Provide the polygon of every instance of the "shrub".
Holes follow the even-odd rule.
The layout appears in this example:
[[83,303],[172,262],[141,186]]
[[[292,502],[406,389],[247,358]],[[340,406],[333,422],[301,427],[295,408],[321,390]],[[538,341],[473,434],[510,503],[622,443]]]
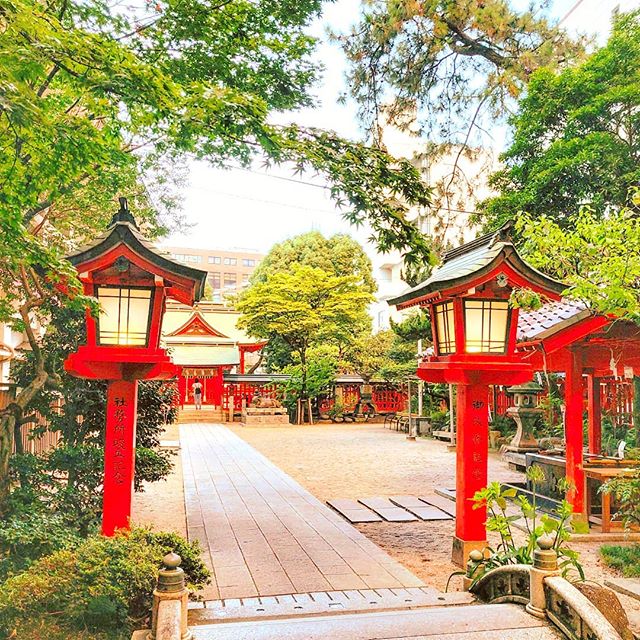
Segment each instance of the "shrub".
[[73,548],[79,544],[80,538],[70,529],[65,521],[60,515],[33,512],[22,514],[15,514],[0,524],[0,583],[10,575],[24,570],[39,558],[59,550]]
[[177,534],[152,532],[146,529],[135,529],[112,537],[91,536],[74,549],[59,550],[34,562],[25,572],[7,579],[0,592],[0,630],[8,633],[13,629],[28,628],[36,621],[45,618],[54,620],[59,627],[71,630],[94,629],[101,631],[118,630],[130,632],[132,628],[144,623],[151,610],[152,594],[164,555],[173,550],[183,557],[183,566],[189,586],[194,589],[201,588],[208,581],[209,573],[200,558],[197,543],[189,543]]

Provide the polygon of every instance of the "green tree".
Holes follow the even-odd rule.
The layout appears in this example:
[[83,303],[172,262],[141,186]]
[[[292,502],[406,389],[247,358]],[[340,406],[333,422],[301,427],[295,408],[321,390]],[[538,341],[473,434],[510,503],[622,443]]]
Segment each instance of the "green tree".
[[611,314],[640,323],[640,221],[635,211],[625,208],[618,211],[611,211],[607,216],[584,207],[580,212],[567,220],[566,227],[547,216],[521,216],[518,222],[518,229],[523,238],[522,251],[532,265],[567,284],[565,295],[588,304],[596,313]]
[[506,105],[524,89],[531,74],[540,67],[557,68],[578,57],[583,49],[583,42],[575,41],[542,14],[546,2],[532,2],[526,11],[516,11],[507,0],[466,0],[454,2],[447,0],[370,0],[364,3],[359,21],[348,34],[338,36],[351,66],[348,76],[350,91],[360,105],[360,114],[367,127],[379,138],[379,127],[386,119],[405,128],[409,123],[407,115],[417,110],[420,121],[434,142],[467,142],[485,105],[495,116],[503,115]]
[[603,214],[611,208],[619,209],[627,203],[630,187],[637,185],[640,179],[640,11],[614,16],[612,32],[607,44],[578,66],[556,73],[549,69],[542,69],[532,74],[527,93],[511,121],[514,131],[512,144],[502,157],[505,167],[493,176],[492,183],[500,194],[482,203],[483,219],[488,227],[493,228],[512,218],[521,210],[535,216],[544,214],[565,224],[587,203]]
[[270,338],[276,334],[287,344],[301,367],[299,400],[303,402],[309,399],[307,382],[308,370],[307,352],[313,345],[326,344],[343,344],[351,338],[355,328],[360,328],[367,319],[366,307],[372,299],[371,294],[365,291],[354,275],[336,276],[321,269],[293,263],[289,270],[268,274],[263,282],[256,282],[239,295],[236,306],[241,315],[237,325],[256,338]]
[[338,276],[354,276],[361,284],[364,291],[375,293],[377,286],[373,277],[371,261],[359,243],[346,234],[336,234],[326,239],[319,231],[312,231],[288,239],[273,246],[265,257],[260,263],[252,275],[252,282],[264,282],[269,274],[289,270],[292,264],[296,263],[322,269],[326,272]]
[[392,348],[395,334],[390,330],[376,332],[372,334],[361,334],[353,343],[347,353],[347,361],[354,372],[361,376],[365,383],[367,384],[375,377],[379,375],[382,370],[391,365],[389,354]]
[[[19,329],[27,328],[37,318],[45,323],[53,304],[69,304],[69,294],[76,295],[73,270],[60,258],[71,246],[93,237],[108,222],[116,195],[126,194],[151,235],[164,229],[156,211],[171,211],[176,201],[169,185],[175,170],[189,155],[221,165],[233,159],[247,166],[255,156],[266,156],[267,162],[290,162],[299,171],[313,169],[328,178],[334,200],[353,224],[368,221],[380,249],[405,248],[413,260],[431,260],[429,244],[406,218],[407,207],[428,204],[428,194],[411,164],[392,160],[387,154],[328,132],[291,125],[270,125],[272,114],[308,105],[318,67],[313,58],[315,41],[306,34],[307,25],[320,12],[321,0],[238,0],[213,3],[208,0],[160,1],[139,6],[77,0],[8,0],[0,4],[0,232],[0,322],[11,322]],[[39,389],[58,383],[44,365],[36,336],[31,331],[27,337],[39,363],[33,379],[21,390],[10,410],[0,413],[0,513],[9,490],[7,473],[14,429]],[[80,297],[74,297],[77,307],[87,303]],[[147,191],[153,191],[153,207]]]
[[[295,236],[273,246],[252,275],[252,282],[265,282],[270,275],[280,272],[289,272],[294,265],[302,265],[321,269],[327,273],[338,277],[351,276],[362,291],[372,295],[377,288],[373,274],[371,261],[359,243],[346,234],[336,234],[326,239],[320,232],[313,231]],[[292,349],[280,336],[273,334],[264,350],[268,371],[280,371],[286,366],[294,364]],[[346,354],[354,334],[349,334],[346,344],[339,345],[338,359]],[[354,327],[355,335],[361,330],[369,330],[370,322],[369,317],[362,315],[362,325],[359,329]]]

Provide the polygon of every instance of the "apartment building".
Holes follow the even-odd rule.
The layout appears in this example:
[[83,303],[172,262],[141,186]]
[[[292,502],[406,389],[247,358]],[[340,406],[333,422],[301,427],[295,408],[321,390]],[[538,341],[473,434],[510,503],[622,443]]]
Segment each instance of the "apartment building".
[[186,248],[182,247],[163,247],[166,251],[170,253],[173,259],[209,272],[207,279],[212,291],[210,299],[214,302],[223,302],[224,292],[235,292],[247,286],[250,277],[264,255],[249,249],[227,250]]

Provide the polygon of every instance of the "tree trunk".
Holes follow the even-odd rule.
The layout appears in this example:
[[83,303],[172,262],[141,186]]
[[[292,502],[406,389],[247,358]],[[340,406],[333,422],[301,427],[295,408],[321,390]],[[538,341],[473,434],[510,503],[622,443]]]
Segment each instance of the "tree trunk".
[[44,386],[49,378],[48,373],[41,368],[30,384],[23,388],[14,401],[7,408],[0,412],[0,517],[6,513],[8,500],[10,494],[11,486],[9,471],[11,458],[13,451],[14,435],[16,431],[16,425],[19,425],[25,409],[36,395]]
[[16,421],[15,415],[11,412],[5,411],[0,418],[0,516],[4,515],[10,492],[10,485],[9,470],[10,460],[13,450],[13,438]]

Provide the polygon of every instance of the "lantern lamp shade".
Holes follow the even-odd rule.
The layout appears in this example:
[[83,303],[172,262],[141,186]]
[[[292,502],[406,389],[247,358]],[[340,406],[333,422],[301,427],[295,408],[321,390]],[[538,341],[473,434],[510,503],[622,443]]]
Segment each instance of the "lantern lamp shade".
[[435,333],[436,342],[439,355],[447,355],[456,352],[456,345],[454,325],[454,306],[452,301],[434,305]]
[[98,286],[96,292],[101,308],[98,320],[98,344],[103,345],[131,346],[147,347],[149,339],[153,292],[152,288],[144,287]]
[[507,343],[509,324],[509,304],[507,300],[498,300],[466,299],[464,303],[465,349],[466,353],[505,353],[507,349]]

